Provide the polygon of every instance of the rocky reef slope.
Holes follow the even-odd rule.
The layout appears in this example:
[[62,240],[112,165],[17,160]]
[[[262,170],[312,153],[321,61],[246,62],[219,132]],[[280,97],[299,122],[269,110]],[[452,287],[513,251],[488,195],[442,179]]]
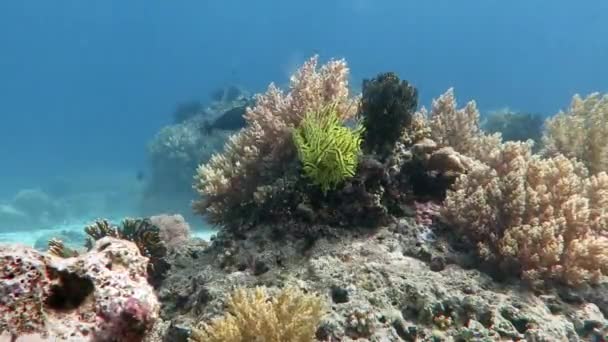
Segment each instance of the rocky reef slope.
[[319,341],[603,341],[607,332],[608,297],[601,294],[608,291],[606,284],[575,290],[563,287],[556,287],[539,295],[518,282],[499,281],[474,268],[475,262],[468,251],[454,249],[458,244],[455,237],[445,233],[446,238],[437,238],[431,229],[406,218],[377,230],[340,231],[339,237],[326,227],[318,227],[326,236],[312,244],[293,237],[281,236],[286,226],[263,226],[241,238],[220,234],[210,246],[194,240],[171,255],[173,267],[159,292],[164,322],[156,333],[167,341],[184,341],[198,321],[207,321],[223,313],[227,296],[236,287],[266,286],[271,289],[293,286],[318,295],[327,303],[327,313],[316,332]]

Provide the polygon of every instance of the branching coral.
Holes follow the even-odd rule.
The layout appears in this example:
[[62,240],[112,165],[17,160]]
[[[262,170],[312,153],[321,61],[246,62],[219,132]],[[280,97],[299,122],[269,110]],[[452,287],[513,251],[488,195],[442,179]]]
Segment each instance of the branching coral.
[[543,139],[545,154],[551,156],[561,153],[571,158],[575,158],[586,164],[592,174],[602,171],[608,171],[608,94],[602,95],[598,93],[593,93],[585,98],[575,95],[567,112],[561,112],[547,120],[545,133]]
[[215,320],[209,325],[203,324],[192,331],[191,342],[248,342],[252,341],[281,342],[287,341],[294,342],[308,342],[313,340],[317,327],[324,312],[323,302],[318,297],[306,294],[293,288],[288,288],[281,291],[276,298],[269,299],[264,288],[259,287],[253,290],[237,289],[228,301],[228,313],[223,317]]
[[[500,134],[486,135],[479,129],[479,114],[473,101],[463,109],[457,110],[452,88],[434,102],[430,114],[423,110],[421,114],[427,116],[432,138],[441,146],[448,146],[474,160],[465,164],[467,172],[460,176],[447,194],[442,212],[443,216],[478,247],[479,255],[485,260],[499,266],[504,273],[515,272],[532,281],[556,280],[572,285],[597,281],[608,272],[608,174],[595,172],[590,178],[585,164],[567,157],[575,157],[594,166],[603,152],[588,146],[599,139],[597,129],[587,134],[581,128],[571,136],[565,133],[567,126],[579,126],[589,130],[591,120],[597,125],[601,124],[602,101],[595,96],[583,102],[575,100],[570,112],[579,113],[568,118],[562,115],[548,123],[558,137],[553,145],[566,142],[579,150],[566,156],[559,154],[567,149],[549,144],[548,149],[554,151],[548,159],[532,154],[532,141],[502,143]],[[586,113],[588,122],[583,125],[582,113]],[[595,151],[584,155],[585,148]],[[589,141],[578,136],[589,136]]]
[[402,81],[395,73],[390,72],[381,74],[370,80],[363,80],[363,92],[360,109],[360,114],[363,118],[366,129],[365,133],[364,142],[367,151],[383,155],[390,152],[393,148],[405,129],[411,124],[413,115],[417,107],[418,95],[416,89],[406,81]]
[[272,83],[266,93],[257,96],[255,106],[247,109],[245,116],[248,125],[238,133],[230,137],[223,152],[212,157],[209,162],[198,167],[194,187],[201,196],[201,200],[195,202],[194,207],[197,212],[209,215],[210,220],[216,223],[223,223],[229,213],[251,202],[254,192],[267,181],[271,182],[276,175],[280,173],[284,164],[292,161],[295,154],[295,147],[291,138],[291,131],[299,125],[306,113],[318,111],[335,102],[337,110],[345,119],[353,116],[357,108],[357,99],[350,99],[348,87],[348,69],[344,60],[332,60],[317,70],[318,57],[309,59],[292,77],[289,93],[285,94]]
[[303,172],[325,193],[347,179],[354,176],[357,168],[361,142],[361,135],[364,130],[362,126],[351,129],[344,126],[334,104],[320,111],[309,113],[298,128],[294,131],[293,135],[299,158],[303,165]]
[[487,135],[482,132],[479,125],[479,112],[474,101],[469,101],[463,109],[457,109],[457,104],[452,87],[448,91],[432,102],[431,112],[429,112],[424,108],[417,114],[428,118],[428,125],[431,132],[430,138],[442,147],[450,146],[457,152],[461,153],[469,157],[483,161],[501,144],[501,138],[500,134]]
[[560,155],[546,159],[531,155],[530,144],[508,142],[503,145],[483,164],[479,164],[466,175],[461,176],[446,197],[444,212],[445,217],[474,242],[478,245],[480,254],[484,259],[498,263],[505,270],[516,270],[529,280],[542,280],[553,279],[573,285],[589,282],[597,282],[602,275],[608,275],[608,183],[608,175],[602,173],[589,178],[585,166]]

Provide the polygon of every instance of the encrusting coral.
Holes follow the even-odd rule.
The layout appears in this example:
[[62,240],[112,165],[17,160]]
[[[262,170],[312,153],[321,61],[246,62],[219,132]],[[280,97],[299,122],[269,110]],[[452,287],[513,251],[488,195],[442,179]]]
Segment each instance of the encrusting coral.
[[543,138],[544,147],[543,154],[550,156],[558,154],[563,154],[570,158],[574,158],[586,164],[592,174],[596,174],[602,171],[608,172],[608,94],[593,93],[584,98],[578,95],[574,96],[567,112],[560,112],[546,121],[546,128]]
[[[85,245],[86,249],[89,250],[94,246],[97,240],[107,237],[111,237],[125,240],[133,242],[138,248],[141,254],[149,259],[148,270],[149,281],[156,286],[163,279],[164,275],[169,267],[165,259],[167,252],[167,242],[161,238],[161,229],[149,219],[138,219],[128,218],[123,221],[121,226],[115,226],[105,219],[100,219],[89,225],[84,230],[88,236]],[[62,241],[57,239],[51,239],[48,244],[50,254],[61,257],[73,257],[79,255],[78,251],[71,249],[64,245]]]
[[104,219],[98,220],[84,229],[89,236],[86,244],[87,248],[91,248],[95,241],[104,237],[109,236],[134,242],[140,250],[141,254],[154,260],[154,258],[162,258],[166,253],[166,248],[160,237],[160,229],[148,219],[138,219],[126,218],[120,227],[112,226],[109,221]]
[[260,187],[270,184],[280,175],[285,163],[291,162],[295,154],[295,148],[292,137],[292,130],[299,125],[307,113],[318,111],[334,103],[343,120],[353,116],[357,108],[358,99],[349,97],[348,80],[348,69],[344,60],[332,60],[317,70],[318,56],[309,59],[292,77],[290,88],[287,95],[271,83],[266,93],[257,96],[255,106],[247,109],[245,116],[247,127],[230,137],[222,153],[214,155],[208,163],[202,165],[198,168],[194,186],[202,198],[194,203],[195,211],[207,215],[212,222],[221,223],[235,210],[253,203],[253,195]]
[[149,219],[140,219],[128,218],[123,220],[120,227],[114,227],[106,220],[99,220],[85,228],[85,232],[90,236],[87,243],[88,249],[93,243],[93,241],[106,236],[110,236],[130,241],[136,244],[139,249],[141,254],[149,259],[148,266],[148,281],[155,286],[162,280],[167,270],[170,266],[165,259],[167,252],[167,248],[165,243],[160,236],[160,228],[152,223]]
[[283,289],[276,297],[270,299],[264,287],[259,287],[252,289],[238,288],[228,300],[227,314],[223,317],[216,319],[210,325],[204,324],[193,330],[190,340],[194,342],[248,342],[253,341],[276,342],[309,342],[313,340],[318,326],[324,313],[324,305],[321,299],[313,295],[306,294],[299,290],[292,288]]
[[88,253],[72,258],[63,258],[41,253],[30,248],[10,245],[0,245],[0,335],[7,333],[14,338],[21,337],[38,337],[46,340],[116,342],[142,341],[158,317],[159,304],[152,288],[146,280],[147,258],[141,256],[136,246],[128,241],[106,237],[97,241]]
[[360,125],[353,129],[344,126],[334,105],[331,105],[319,111],[307,114],[300,126],[295,129],[293,135],[299,158],[303,166],[304,173],[325,193],[329,190],[334,188],[345,180],[354,176],[357,168],[361,142],[361,135],[365,128]]

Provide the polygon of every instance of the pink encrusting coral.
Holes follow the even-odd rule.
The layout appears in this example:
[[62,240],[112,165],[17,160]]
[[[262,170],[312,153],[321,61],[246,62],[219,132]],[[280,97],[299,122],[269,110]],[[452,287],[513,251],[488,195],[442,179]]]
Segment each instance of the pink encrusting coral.
[[107,237],[98,240],[89,252],[76,258],[63,258],[45,254],[27,247],[11,245],[0,245],[0,336],[23,337],[42,337],[48,340],[79,341],[141,341],[158,317],[159,304],[151,286],[147,282],[146,276],[147,258],[140,255],[136,245],[128,241]]
[[441,206],[436,203],[431,201],[427,201],[423,202],[415,201],[414,206],[416,213],[415,218],[417,223],[424,226],[429,226],[433,225],[434,221],[439,218]]

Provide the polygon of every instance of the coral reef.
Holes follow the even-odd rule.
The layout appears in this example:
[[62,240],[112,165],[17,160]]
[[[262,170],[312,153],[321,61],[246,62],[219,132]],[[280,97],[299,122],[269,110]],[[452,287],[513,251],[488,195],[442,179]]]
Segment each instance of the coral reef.
[[[287,93],[272,85],[250,105],[236,88],[224,88],[215,95],[214,109],[193,115],[170,129],[163,142],[173,142],[177,131],[193,141],[172,145],[164,151],[182,161],[171,165],[181,184],[197,162],[194,189],[201,196],[192,207],[221,228],[209,243],[192,237],[183,216],[158,215],[148,219],[126,219],[120,227],[102,219],[87,228],[89,250],[85,255],[56,240],[50,241],[48,254],[7,246],[0,282],[0,328],[10,335],[52,334],[85,334],[94,340],[197,341],[579,341],[602,341],[608,339],[608,176],[606,168],[605,119],[607,97],[594,94],[585,99],[576,96],[568,113],[562,113],[547,121],[544,152],[534,155],[532,140],[503,142],[518,122],[538,122],[537,118],[507,114],[491,119],[502,124],[496,133],[482,131],[479,112],[473,100],[459,108],[452,88],[432,102],[430,110],[417,109],[417,89],[390,72],[364,82],[362,98],[349,95],[348,69],[344,60],[332,60],[320,67],[316,56],[305,62],[292,78]],[[203,138],[224,128],[241,129],[228,138],[223,151],[207,160],[196,161]],[[147,280],[144,294],[152,294],[151,283],[161,300],[160,319],[152,326],[159,306],[152,299],[102,290]],[[123,284],[101,282],[98,273],[128,277]],[[567,126],[574,126],[581,138],[564,131]],[[16,272],[12,268],[25,260],[27,264]]]
[[240,212],[242,208],[253,204],[253,195],[260,187],[271,184],[275,179],[282,176],[285,165],[294,160],[295,154],[295,147],[291,138],[293,129],[299,125],[306,113],[315,112],[331,104],[335,104],[338,112],[346,119],[353,116],[355,112],[357,99],[350,99],[347,80],[348,70],[344,61],[340,60],[331,61],[317,70],[318,58],[315,56],[306,62],[292,78],[289,92],[285,94],[272,83],[266,93],[257,96],[255,106],[248,108],[245,117],[248,126],[230,138],[222,153],[213,156],[208,163],[201,165],[198,169],[195,184],[195,188],[202,198],[193,204],[196,211],[206,215],[214,223],[228,221],[235,211]]
[[358,158],[360,153],[361,135],[364,130],[362,126],[351,129],[343,125],[334,105],[329,106],[317,112],[308,113],[301,124],[294,131],[294,140],[305,175],[312,180],[314,184],[318,185],[324,193],[334,188],[345,180],[354,176],[358,163]]
[[418,102],[416,89],[406,81],[402,81],[395,73],[390,72],[381,74],[370,80],[363,80],[363,92],[359,111],[359,115],[363,118],[366,129],[364,139],[366,151],[375,153],[380,156],[385,156],[391,152],[403,133],[411,124],[413,115],[417,108]]
[[[363,101],[357,109],[363,122],[350,129],[345,127],[354,114],[353,106],[359,99],[348,97],[346,64],[342,61],[331,61],[317,72],[315,57],[303,65],[292,79],[291,92],[285,95],[272,85],[247,114],[248,126],[230,139],[223,152],[199,167],[195,185],[202,198],[193,205],[196,211],[207,216],[213,223],[241,229],[263,222],[297,219],[310,223],[314,222],[346,227],[355,225],[374,226],[385,223],[411,209],[415,199],[441,201],[447,189],[459,175],[468,170],[469,159],[448,145],[453,140],[460,139],[457,132],[452,131],[448,121],[456,117],[460,122],[460,128],[469,130],[470,142],[460,141],[459,148],[468,153],[467,148],[479,147],[478,155],[500,142],[498,135],[482,142],[477,122],[466,127],[468,118],[480,119],[473,102],[464,110],[457,110],[451,90],[435,102],[430,114],[425,111],[415,112],[417,101],[415,88],[392,73],[381,74],[377,79],[365,81]],[[363,136],[368,152],[359,157],[357,135],[370,129],[375,133]],[[343,145],[331,140],[338,131],[345,137]],[[318,188],[310,187],[298,171],[301,164],[304,174]],[[427,139],[434,131],[441,144]],[[382,137],[386,127],[391,127],[391,133]],[[313,237],[317,232],[310,231],[304,236]],[[333,130],[332,135],[320,133]],[[332,150],[329,146],[340,147]]]
[[[565,158],[541,159],[532,156],[531,141],[517,143],[503,143],[500,134],[485,134],[480,127],[480,115],[473,100],[459,110],[452,89],[433,101],[430,112],[423,108],[415,114],[415,89],[389,72],[364,83],[364,94],[361,106],[367,130],[378,133],[388,120],[398,126],[399,140],[387,139],[392,152],[385,162],[368,155],[361,159],[355,172],[331,182],[312,172],[319,170],[326,144],[304,144],[310,117],[296,111],[281,111],[269,105],[252,112],[258,114],[250,116],[251,144],[238,138],[232,139],[225,152],[230,158],[221,155],[199,169],[197,185],[201,194],[208,196],[201,208],[217,223],[228,223],[221,211],[226,209],[254,225],[260,220],[252,220],[251,211],[233,211],[247,206],[242,189],[243,184],[251,188],[258,211],[255,215],[288,220],[299,215],[309,222],[342,226],[385,224],[411,210],[416,211],[417,200],[441,202],[445,198],[444,219],[458,229],[476,245],[484,260],[494,262],[509,274],[520,274],[530,280],[555,279],[574,285],[589,281],[597,282],[606,272],[602,265],[606,259],[604,230],[607,222],[602,207],[605,201],[604,174],[589,179],[579,166]],[[293,168],[289,144],[276,143],[268,150],[269,133],[277,141],[277,131],[282,132],[294,129],[295,143],[306,174],[322,187],[323,197],[303,187],[298,175],[285,170]],[[309,61],[294,79],[305,84],[303,76],[308,69],[308,78],[315,80],[314,65]],[[366,144],[372,151],[383,144],[373,133]],[[260,169],[272,170],[265,174],[281,180],[264,184]],[[249,157],[259,154],[254,145],[266,146],[264,157]],[[397,117],[390,120],[374,119],[374,115],[389,114]],[[303,235],[310,237],[319,235],[319,231],[310,231]],[[281,97],[272,88],[266,96]],[[344,174],[339,167],[331,167],[337,175]],[[593,105],[594,114],[601,109],[602,105]],[[238,197],[245,202],[229,204]],[[239,184],[238,193],[230,184]],[[284,114],[280,121],[272,115]],[[242,180],[239,175],[242,171],[247,177]],[[526,234],[533,234],[534,239],[526,238]],[[251,166],[241,163],[243,157]]]
[[593,93],[584,98],[578,95],[574,96],[567,112],[560,112],[546,121],[546,129],[543,136],[544,149],[542,153],[548,156],[553,156],[557,154],[562,154],[570,158],[575,158],[584,163],[592,174],[596,174],[602,171],[608,172],[608,94]]
[[[574,286],[589,281],[596,283],[608,273],[606,266],[608,241],[605,231],[608,226],[608,217],[604,209],[608,200],[608,178],[604,172],[590,178],[584,165],[560,155],[550,158],[544,158],[532,154],[532,141],[502,143],[499,135],[485,135],[479,128],[479,115],[472,101],[462,110],[457,110],[453,90],[433,101],[433,108],[429,117],[432,138],[437,141],[447,145],[473,159],[465,165],[466,170],[447,193],[443,211],[444,219],[467,237],[476,246],[480,256],[491,265],[497,265],[504,274],[521,276],[536,283],[546,280],[558,280]],[[450,123],[461,130],[451,129]]]
[[48,340],[79,341],[142,341],[158,317],[159,305],[152,288],[146,281],[147,258],[141,256],[136,246],[130,242],[107,237],[97,241],[89,252],[78,257],[66,259],[44,254],[30,248],[8,245],[0,245],[0,334],[16,337],[38,336]]
[[[166,307],[165,317],[195,317],[206,321],[221,313],[218,296],[226,286],[272,285],[281,287],[291,283],[325,296],[333,309],[315,333],[318,340],[430,340],[521,339],[536,340],[597,339],[606,334],[607,302],[601,297],[607,286],[608,245],[607,228],[608,178],[604,172],[590,176],[584,164],[559,154],[549,158],[532,154],[532,141],[503,143],[501,134],[485,134],[480,127],[480,115],[473,100],[459,110],[452,88],[432,102],[431,109],[411,113],[394,144],[384,159],[373,154],[361,155],[354,176],[321,196],[305,186],[290,153],[282,153],[290,147],[275,145],[261,158],[248,159],[252,166],[273,169],[265,178],[232,178],[250,167],[240,168],[241,153],[232,159],[217,159],[215,166],[231,167],[232,173],[213,174],[209,164],[201,168],[208,177],[199,173],[199,189],[234,191],[230,186],[251,180],[257,211],[233,211],[246,230],[224,229],[196,262],[206,265],[198,277],[204,285],[177,285],[183,275],[172,274],[161,292],[164,302],[180,301],[182,305]],[[205,208],[228,203],[223,195],[207,197]],[[545,298],[528,292],[527,283],[509,284],[518,277],[528,280]],[[298,133],[303,121],[279,127]],[[254,140],[232,140],[226,155],[239,148],[237,144]],[[587,315],[593,326],[581,325],[577,315]],[[365,129],[375,130],[373,120],[367,120]],[[216,223],[226,223],[225,216],[215,216]],[[268,226],[255,218],[267,215]],[[408,280],[398,270],[408,269]],[[493,279],[480,271],[490,270]],[[250,143],[240,149],[258,146]],[[263,132],[256,136],[268,140]],[[463,271],[477,266],[477,271]]]
[[[144,189],[143,208],[145,212],[154,213],[161,209],[166,210],[181,209],[188,205],[193,196],[192,185],[192,177],[198,164],[205,162],[211,158],[212,154],[222,147],[230,133],[229,131],[215,130],[207,133],[208,118],[201,116],[196,116],[179,124],[163,127],[156,135],[148,145],[148,153],[151,172]],[[170,207],[168,202],[176,202],[175,208]]]
[[86,243],[88,249],[92,248],[96,241],[108,236],[133,242],[138,247],[141,254],[149,259],[148,268],[148,281],[156,287],[162,280],[166,272],[170,266],[165,259],[167,252],[167,246],[161,238],[160,228],[152,223],[150,219],[138,219],[126,218],[120,227],[114,226],[107,220],[101,219],[86,227],[85,231],[89,236]]
[[218,117],[212,122],[205,125],[205,130],[210,134],[214,130],[223,130],[236,131],[245,127],[246,123],[244,116],[246,113],[246,109],[254,104],[252,101],[248,101],[243,104],[232,108],[228,110]]
[[195,172],[198,165],[208,161],[212,155],[224,145],[228,136],[244,126],[243,115],[247,106],[252,105],[251,97],[246,93],[239,90],[238,94],[222,98],[212,102],[205,108],[201,103],[199,109],[173,124],[162,128],[148,144],[147,150],[150,166],[150,176],[146,181],[141,207],[143,214],[150,215],[167,211],[180,212],[185,215],[189,212],[183,208],[188,208],[195,194],[192,188],[192,176]]
[[229,297],[227,305],[227,315],[214,321],[209,325],[205,324],[193,330],[191,338],[192,342],[245,342],[257,340],[272,342],[292,341],[297,342],[308,342],[313,339],[324,310],[322,301],[315,296],[307,295],[295,288],[288,288],[283,290],[275,297],[269,299],[267,292],[264,288],[258,287],[252,290],[238,289]]
[[248,96],[246,91],[242,88],[236,85],[226,85],[228,86],[218,88],[211,92],[210,97],[213,102],[217,104],[225,103],[229,103],[240,99]]
[[152,225],[159,227],[159,236],[160,238],[168,248],[174,248],[180,245],[186,241],[191,237],[191,232],[189,224],[185,221],[184,217],[178,214],[172,215],[163,214],[165,215],[159,215],[151,216],[149,219]]
[[[148,273],[150,283],[156,286],[161,282],[167,270],[170,266],[166,261],[166,256],[168,252],[186,241],[190,238],[190,227],[181,215],[158,215],[148,218],[140,219],[126,218],[120,226],[115,226],[106,219],[99,219],[84,229],[87,236],[84,244],[85,250],[90,250],[97,240],[107,237],[111,237],[130,241],[136,244],[143,256],[149,258]],[[77,248],[68,247],[60,237],[55,237],[48,240],[46,244],[49,253],[56,256],[67,257],[78,256],[81,251]]]
[[[172,270],[159,290],[165,329],[162,335],[183,337],[173,341],[186,341],[192,330],[202,324],[211,324],[226,314],[226,303],[233,288],[251,288],[264,285],[271,292],[290,286],[321,297],[329,310],[316,327],[315,341],[434,341],[438,333],[447,341],[487,340],[586,341],[604,337],[608,331],[608,302],[603,295],[608,288],[606,283],[597,288],[574,290],[558,286],[540,296],[536,296],[518,283],[498,283],[486,274],[471,267],[476,262],[465,245],[455,250],[459,236],[450,231],[416,225],[413,217],[373,230],[344,230],[337,235],[322,238],[312,245],[294,235],[277,237],[277,231],[284,231],[289,223],[277,225],[261,225],[239,237],[225,231],[215,238],[211,247],[201,247],[193,243],[184,245],[171,262],[183,266]],[[320,231],[327,228],[309,228]]]
[[489,135],[483,134],[479,125],[480,119],[480,114],[474,101],[469,101],[464,108],[458,110],[453,88],[449,88],[444,94],[433,100],[430,112],[423,108],[419,113],[420,116],[428,118],[428,126],[430,130],[430,138],[442,147],[450,147],[457,152],[478,160],[483,162],[490,154],[501,142],[501,138],[500,134],[495,134]]
[[201,102],[196,100],[184,102],[178,104],[173,114],[174,119],[174,123],[178,124],[183,122],[195,116],[200,114],[204,114],[204,107]]
[[553,279],[576,285],[589,281],[597,283],[602,275],[608,275],[608,237],[605,232],[608,225],[608,213],[605,209],[608,204],[608,176],[605,172],[589,178],[585,166],[561,156],[545,159],[532,156],[529,144],[507,142],[484,164],[479,165],[458,179],[446,198],[444,215],[449,221],[476,244],[483,259],[490,260],[504,271],[515,274],[521,273],[527,279],[534,280]]

